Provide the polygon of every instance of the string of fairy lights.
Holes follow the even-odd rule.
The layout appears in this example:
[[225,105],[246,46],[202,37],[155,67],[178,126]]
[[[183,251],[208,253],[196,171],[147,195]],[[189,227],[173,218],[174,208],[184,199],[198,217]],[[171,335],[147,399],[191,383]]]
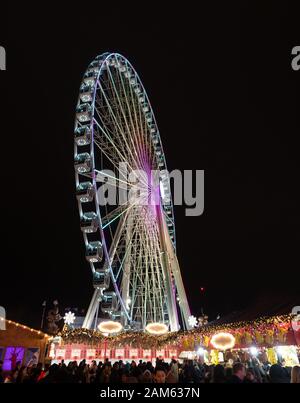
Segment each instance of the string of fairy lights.
[[209,325],[209,324],[187,331],[170,332],[166,334],[158,336],[143,332],[126,331],[115,335],[106,336],[100,332],[81,328],[73,329],[69,326],[65,326],[60,334],[63,343],[67,344],[72,343],[83,343],[95,345],[97,344],[106,343],[112,348],[121,347],[127,345],[134,347],[152,348],[159,348],[169,344],[175,346],[182,345],[188,347],[192,347],[196,344],[205,346],[207,347],[213,335],[219,332],[224,332],[233,333],[237,339],[244,337],[248,344],[254,343],[259,344],[264,342],[270,344],[277,341],[283,342],[288,332],[291,328],[291,321],[295,315],[290,314],[271,317],[261,317],[253,321],[243,321],[225,324]]
[[33,328],[27,326],[11,320],[6,319],[2,317],[0,317],[0,322],[6,322],[6,324],[12,325],[16,327],[21,329],[26,330],[41,337],[41,338],[45,338],[49,340],[53,337],[45,333],[40,330],[37,330]]
[[[244,344],[257,344],[283,342],[287,334],[291,328],[291,323],[295,316],[294,314],[289,314],[280,316],[266,317],[261,317],[253,321],[243,321],[224,324],[219,324],[213,325],[207,324],[197,328],[187,331],[170,332],[162,335],[155,335],[144,332],[124,331],[117,334],[108,336],[102,333],[98,330],[92,330],[81,328],[74,329],[66,324],[59,335],[63,344],[85,344],[96,345],[105,343],[112,348],[116,348],[125,346],[149,348],[160,348],[166,346],[179,346],[188,348],[192,348],[196,345],[200,345],[208,347],[213,335],[222,332],[232,333],[237,340],[243,338]],[[8,324],[30,332],[49,342],[54,338],[40,330],[34,329],[25,325],[0,317],[0,321],[4,321]]]

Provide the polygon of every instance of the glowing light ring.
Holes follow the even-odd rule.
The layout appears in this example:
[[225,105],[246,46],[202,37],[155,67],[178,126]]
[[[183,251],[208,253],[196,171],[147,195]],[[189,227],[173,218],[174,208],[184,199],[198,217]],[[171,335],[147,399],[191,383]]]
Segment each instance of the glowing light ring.
[[212,336],[210,342],[215,349],[221,350],[225,350],[233,348],[235,344],[235,338],[231,333],[219,332],[221,333],[217,333]]
[[98,330],[102,333],[107,334],[112,334],[119,333],[123,328],[121,324],[122,323],[111,321],[103,321],[105,322],[101,322],[98,326]]
[[168,328],[165,324],[161,323],[151,323],[147,325],[145,329],[148,333],[155,335],[162,335],[167,333],[168,332]]

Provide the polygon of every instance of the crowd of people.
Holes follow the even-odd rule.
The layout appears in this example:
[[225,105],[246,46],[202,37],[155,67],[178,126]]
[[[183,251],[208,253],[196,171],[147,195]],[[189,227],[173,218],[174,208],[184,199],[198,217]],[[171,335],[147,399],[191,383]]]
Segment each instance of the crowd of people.
[[140,360],[138,364],[134,360],[130,363],[122,360],[112,363],[107,359],[103,362],[92,361],[89,365],[83,359],[78,365],[77,361],[70,361],[67,366],[63,361],[59,364],[40,364],[24,367],[19,361],[11,371],[4,373],[2,369],[2,364],[0,360],[0,383],[95,383],[99,384],[108,383],[114,384],[135,383],[167,383],[171,384],[184,383],[300,383],[300,367],[296,365],[292,368],[284,367],[282,363],[270,365],[269,363],[262,365],[254,359],[247,363],[238,362],[227,364],[208,365],[198,360],[185,360],[181,363],[174,359],[169,363],[157,359],[154,367],[151,362],[144,362]]

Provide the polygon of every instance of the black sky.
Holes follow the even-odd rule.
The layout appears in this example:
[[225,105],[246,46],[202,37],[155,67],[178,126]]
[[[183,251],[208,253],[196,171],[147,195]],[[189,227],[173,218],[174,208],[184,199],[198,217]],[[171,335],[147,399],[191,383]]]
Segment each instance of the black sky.
[[[175,207],[178,256],[188,296],[193,313],[200,313],[202,305],[211,318],[249,304],[262,294],[300,295],[299,278],[299,113],[300,73],[291,70],[291,48],[300,44],[298,11],[286,2],[280,5],[245,3],[235,7],[217,3],[195,9],[172,5],[162,8],[149,4],[116,2],[108,7],[104,1],[80,7],[73,5],[71,10],[37,8],[11,9],[1,15],[0,45],[5,46],[7,53],[7,71],[0,74],[2,189],[1,193],[2,215],[0,305],[6,307],[9,318],[38,326],[43,300],[58,299],[62,308],[67,306],[87,308],[92,292],[91,274],[84,257],[84,248],[74,192],[73,141],[74,110],[81,78],[88,63],[97,55],[107,51],[117,51],[129,59],[141,77],[154,109],[160,130],[169,169],[205,169],[205,212],[200,218],[184,217],[184,207]],[[206,289],[204,298],[200,292],[202,285]]]

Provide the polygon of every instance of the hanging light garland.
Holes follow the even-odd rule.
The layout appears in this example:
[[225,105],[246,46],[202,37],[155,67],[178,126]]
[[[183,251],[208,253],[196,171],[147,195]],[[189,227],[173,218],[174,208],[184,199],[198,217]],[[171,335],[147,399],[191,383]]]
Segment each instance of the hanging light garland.
[[0,317],[0,321],[5,323],[16,327],[17,328],[29,331],[34,334],[36,334],[42,338],[52,339],[51,338],[53,337],[45,333],[40,330],[37,330],[27,326],[11,320],[6,319],[2,317]]
[[197,347],[202,346],[207,348],[211,346],[211,339],[213,335],[219,332],[231,333],[234,337],[236,346],[285,344],[288,332],[291,328],[291,321],[295,315],[290,314],[272,317],[262,317],[252,321],[247,321],[218,325],[206,325],[187,331],[169,332],[162,335],[154,335],[146,332],[124,331],[116,335],[108,336],[104,336],[101,332],[82,328],[74,329],[65,326],[60,335],[65,344],[74,343],[100,344],[106,342],[110,347],[114,348],[126,346],[149,348],[159,348],[169,345],[180,347],[183,349],[193,349]]

